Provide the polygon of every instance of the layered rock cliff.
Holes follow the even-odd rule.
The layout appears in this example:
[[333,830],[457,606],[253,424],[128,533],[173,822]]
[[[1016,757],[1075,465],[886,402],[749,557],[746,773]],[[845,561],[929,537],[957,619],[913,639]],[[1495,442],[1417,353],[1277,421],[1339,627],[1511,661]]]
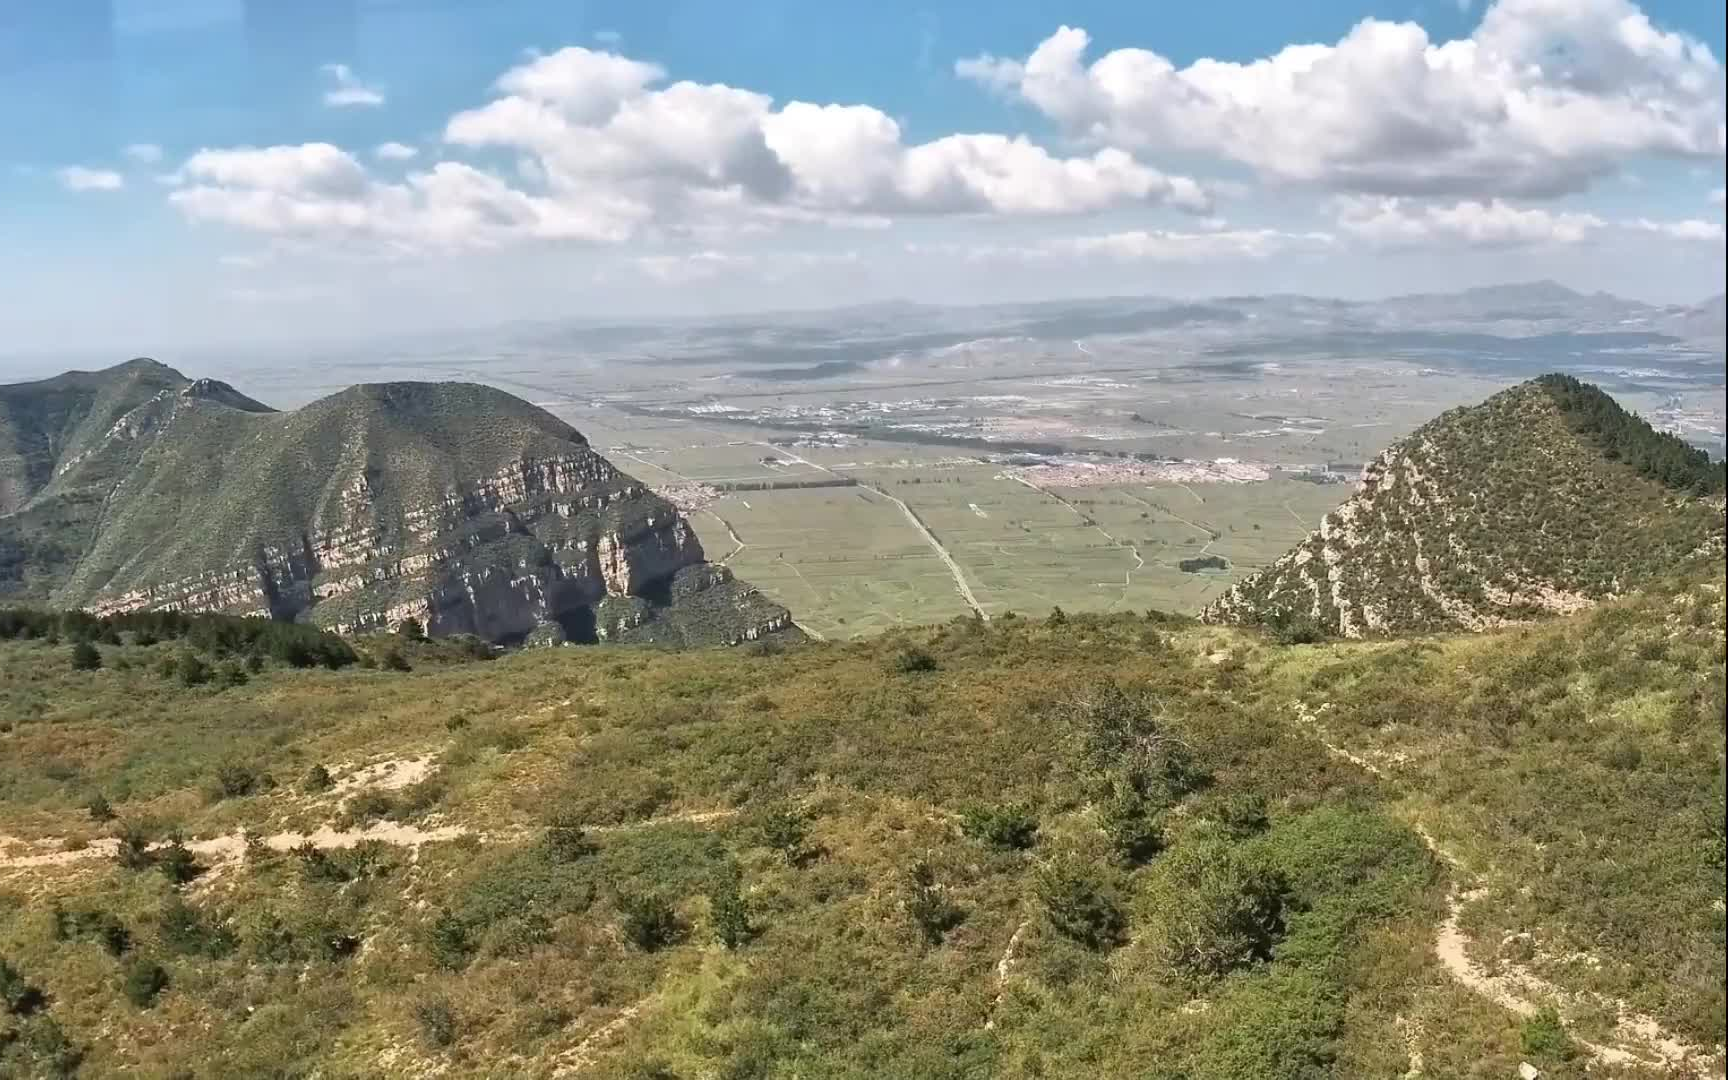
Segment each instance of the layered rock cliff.
[[149,608],[185,608],[305,620],[340,631],[365,631],[416,618],[433,634],[472,633],[493,641],[667,640],[687,644],[730,643],[789,629],[790,616],[722,569],[706,566],[700,543],[676,509],[594,452],[579,433],[546,412],[499,391],[474,385],[401,383],[358,386],[290,413],[271,413],[219,383],[180,381],[136,403],[75,451],[16,513],[0,518],[0,536],[40,535],[46,522],[65,523],[55,542],[77,554],[47,583],[14,574],[13,591],[104,613]]
[[1268,567],[1234,586],[1200,613],[1205,622],[1273,624],[1311,623],[1322,631],[1353,637],[1374,633],[1487,628],[1572,612],[1632,588],[1690,557],[1721,550],[1723,534],[1722,474],[1707,456],[1627,413],[1601,391],[1563,376],[1544,376],[1495,395],[1480,405],[1449,411],[1389,448],[1365,467],[1357,492],[1322,521],[1320,528]]

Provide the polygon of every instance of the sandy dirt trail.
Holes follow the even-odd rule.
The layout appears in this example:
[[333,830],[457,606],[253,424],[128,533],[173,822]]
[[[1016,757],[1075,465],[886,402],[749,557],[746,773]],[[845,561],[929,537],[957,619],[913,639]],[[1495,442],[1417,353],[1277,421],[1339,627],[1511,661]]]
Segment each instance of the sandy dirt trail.
[[[1434,951],[1443,968],[1457,983],[1520,1017],[1534,1016],[1544,1005],[1553,1005],[1563,1014],[1585,1005],[1607,1010],[1617,1018],[1612,1042],[1591,1042],[1572,1032],[1572,1037],[1593,1059],[1604,1064],[1672,1069],[1706,1080],[1725,1077],[1724,1048],[1691,1044],[1667,1031],[1654,1018],[1634,1011],[1625,1001],[1587,992],[1569,992],[1520,964],[1504,964],[1500,972],[1491,974],[1470,955],[1474,942],[1461,926],[1464,907],[1487,896],[1489,890],[1475,881],[1454,854],[1440,844],[1426,828],[1417,823],[1414,830],[1433,854],[1451,870],[1451,883],[1446,899],[1447,914],[1435,933]],[[1384,779],[1386,771],[1366,758],[1332,742],[1318,717],[1328,706],[1313,711],[1300,701],[1292,703],[1300,725],[1314,734],[1329,753]]]

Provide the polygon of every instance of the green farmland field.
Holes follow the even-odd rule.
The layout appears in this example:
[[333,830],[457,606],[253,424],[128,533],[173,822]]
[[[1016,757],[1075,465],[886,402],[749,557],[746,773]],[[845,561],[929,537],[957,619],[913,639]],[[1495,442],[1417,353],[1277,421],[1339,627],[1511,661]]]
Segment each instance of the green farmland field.
[[[828,637],[855,637],[896,625],[935,622],[969,611],[946,565],[896,504],[870,487],[905,503],[949,552],[986,614],[1044,613],[1057,606],[1073,611],[1167,610],[1190,613],[1234,581],[1273,560],[1303,537],[1349,491],[1345,485],[1316,485],[1282,478],[1254,484],[1135,485],[1039,490],[1004,475],[992,465],[913,469],[860,468],[843,471],[869,487],[732,493],[692,520],[712,558],[722,558],[737,547],[726,529],[728,522],[745,546],[727,560],[735,572],[793,610],[802,625]],[[1176,564],[1201,554],[1223,556],[1228,569],[1186,574]]]

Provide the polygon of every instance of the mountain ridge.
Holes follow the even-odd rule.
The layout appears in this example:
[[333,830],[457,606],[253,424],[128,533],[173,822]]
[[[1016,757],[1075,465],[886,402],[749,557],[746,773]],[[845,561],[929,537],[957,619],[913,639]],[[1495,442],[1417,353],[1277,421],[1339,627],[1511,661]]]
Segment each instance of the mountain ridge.
[[1264,570],[1234,585],[1200,613],[1204,622],[1253,623],[1354,637],[1366,634],[1485,628],[1575,611],[1633,587],[1680,560],[1723,548],[1723,465],[1620,408],[1606,393],[1566,375],[1546,375],[1498,393],[1478,405],[1450,410],[1389,447],[1365,467],[1355,494],[1324,519],[1319,529]]
[[[292,411],[276,412],[216,380],[191,380],[164,365],[135,361],[67,381],[94,388],[56,421],[77,437],[54,440],[16,423],[38,454],[14,487],[24,498],[0,519],[0,595],[107,613],[169,606],[306,620],[347,632],[418,619],[431,633],[467,632],[493,641],[625,639],[671,611],[654,597],[713,591],[726,602],[701,609],[711,628],[682,627],[672,640],[729,642],[789,628],[789,614],[706,562],[699,541],[673,507],[606,461],[567,423],[502,391],[469,383],[361,383]],[[0,389],[14,405],[57,395],[61,384],[49,380]]]

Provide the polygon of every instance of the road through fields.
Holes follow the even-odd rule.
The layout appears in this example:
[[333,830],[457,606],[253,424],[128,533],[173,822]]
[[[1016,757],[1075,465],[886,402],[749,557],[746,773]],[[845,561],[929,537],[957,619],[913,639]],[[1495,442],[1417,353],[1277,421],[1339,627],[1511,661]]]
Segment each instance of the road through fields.
[[938,539],[911,508],[903,501],[879,487],[869,484],[862,484],[866,487],[894,503],[935,552],[947,568],[962,598],[982,620],[989,621],[989,616],[975,596],[965,578],[961,568]]

